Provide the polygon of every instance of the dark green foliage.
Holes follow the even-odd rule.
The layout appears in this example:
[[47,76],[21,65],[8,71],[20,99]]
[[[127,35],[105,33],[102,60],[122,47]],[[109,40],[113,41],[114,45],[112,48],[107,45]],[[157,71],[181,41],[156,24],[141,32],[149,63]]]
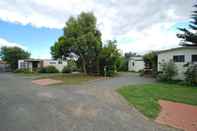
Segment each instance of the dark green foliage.
[[57,67],[52,66],[48,66],[46,67],[41,68],[37,71],[40,73],[59,73],[59,71],[55,68]]
[[46,73],[46,69],[42,67],[43,68],[40,68],[36,71],[39,73]]
[[152,75],[155,76],[156,76],[157,72],[157,53],[153,51],[151,52],[150,52],[144,55],[143,57],[145,64],[145,68],[152,69]]
[[8,62],[6,63],[10,64],[12,70],[14,70],[18,68],[18,60],[21,59],[26,59],[30,57],[30,53],[25,51],[22,49],[18,47],[2,47],[0,51],[0,56],[2,60]]
[[72,60],[68,60],[67,63],[67,67],[69,67],[73,73],[73,71],[78,71],[80,69],[78,69],[76,61],[71,59]]
[[[119,51],[116,46],[116,41],[108,41],[106,45],[102,48],[102,50],[100,54],[100,74],[102,75],[113,76],[116,70],[120,63],[119,61],[121,56],[120,52]],[[106,70],[106,71],[104,70],[105,68]]]
[[28,74],[33,73],[28,69],[17,69],[13,72],[16,73],[21,73]]
[[113,74],[117,68],[119,68],[121,62],[120,58],[120,54],[116,47],[115,42],[109,40],[107,46],[103,46],[102,43],[101,37],[101,33],[96,27],[96,17],[91,13],[86,13],[82,12],[77,18],[71,17],[70,18],[66,23],[66,24],[64,28],[64,35],[59,38],[57,42],[51,47],[51,53],[54,59],[55,58],[62,58],[63,55],[65,59],[67,56],[68,58],[72,54],[74,54],[78,56],[77,66],[78,65],[79,65],[81,70],[86,74],[86,73],[91,74],[100,74],[104,75],[104,67],[106,66],[108,72],[110,72],[106,74],[110,75],[114,75]]
[[[180,43],[182,44],[180,45],[187,46],[197,46],[197,36],[196,32],[197,28],[197,11],[193,11],[193,12],[191,16],[192,22],[191,20],[189,26],[193,31],[193,32],[187,29],[183,28],[179,28],[180,31],[184,33],[181,33],[177,34],[177,37],[182,39],[184,41]],[[197,5],[194,5],[195,8],[197,8]]]
[[120,66],[118,67],[118,71],[128,71],[128,61],[125,57],[121,57],[120,60]]
[[75,61],[71,59],[72,60],[68,60],[67,62],[67,66],[64,67],[62,71],[62,73],[70,73],[74,71],[78,71],[79,69],[78,70],[77,65],[76,61]]
[[70,18],[66,23],[65,27],[64,28],[64,35],[60,37],[56,43],[51,47],[51,53],[54,58],[61,58],[62,56],[67,57],[69,57],[72,53],[76,54],[79,58],[81,65],[80,63],[81,68],[84,73],[99,73],[99,54],[102,48],[101,35],[100,31],[96,28],[96,17],[91,13],[86,13],[82,12],[77,18],[71,17]]
[[72,70],[69,66],[65,66],[62,71],[62,73],[71,73],[72,71]]
[[144,76],[145,74],[144,70],[140,70],[139,73],[140,76]]
[[157,77],[159,81],[164,81],[168,82],[173,80],[173,77],[177,75],[177,68],[173,61],[170,61],[166,63],[161,63],[161,67],[162,67],[161,71],[158,75]]
[[132,57],[137,56],[138,56],[137,53],[129,52],[128,52],[124,54],[125,59],[128,60]]
[[189,65],[185,73],[185,83],[189,85],[197,85],[197,65],[192,64],[190,65]]

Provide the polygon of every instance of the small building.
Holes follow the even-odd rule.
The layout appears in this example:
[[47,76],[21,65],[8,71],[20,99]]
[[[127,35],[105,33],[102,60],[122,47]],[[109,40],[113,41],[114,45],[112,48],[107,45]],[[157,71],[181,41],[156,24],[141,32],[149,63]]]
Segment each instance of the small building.
[[6,72],[10,71],[10,66],[7,62],[3,61],[0,60],[0,72]]
[[139,71],[144,69],[145,67],[145,63],[142,56],[134,56],[136,57],[132,57],[129,59],[128,66],[128,70],[130,71],[139,72]]
[[164,63],[169,62],[171,60],[176,64],[178,72],[177,76],[174,78],[177,79],[183,80],[184,78],[184,74],[187,68],[188,67],[185,67],[186,64],[193,63],[197,63],[197,47],[195,46],[189,46],[187,47],[179,47],[166,50],[159,51],[158,54],[158,71],[160,72],[162,69],[161,64]]
[[18,69],[30,69],[31,71],[35,70],[39,68],[50,66],[53,66],[57,68],[55,69],[57,69],[61,72],[65,65],[66,67],[67,65],[67,61],[61,60],[62,59],[56,60],[52,60],[44,59],[46,60],[36,59],[25,59],[21,60],[18,60]]

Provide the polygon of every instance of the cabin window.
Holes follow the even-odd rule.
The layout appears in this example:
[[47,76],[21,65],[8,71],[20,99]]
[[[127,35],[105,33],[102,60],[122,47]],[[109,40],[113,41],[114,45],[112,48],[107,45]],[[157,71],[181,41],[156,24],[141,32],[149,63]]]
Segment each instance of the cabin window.
[[21,62],[20,64],[20,68],[23,68],[21,69],[27,68],[27,64],[25,62]]
[[175,55],[177,56],[173,56],[173,61],[176,62],[185,62],[185,56],[183,55]]
[[192,62],[197,62],[197,55],[192,55]]

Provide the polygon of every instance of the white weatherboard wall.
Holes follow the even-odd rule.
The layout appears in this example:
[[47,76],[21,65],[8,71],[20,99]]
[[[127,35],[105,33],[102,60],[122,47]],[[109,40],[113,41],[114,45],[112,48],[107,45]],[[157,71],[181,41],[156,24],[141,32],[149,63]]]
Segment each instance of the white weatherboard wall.
[[24,60],[18,60],[18,69],[31,69],[32,71],[32,63],[31,62],[27,62]]
[[128,69],[129,71],[133,71],[137,72],[144,69],[145,65],[145,64],[142,57],[131,57],[128,64]]
[[183,80],[184,78],[184,72],[186,71],[187,67],[184,67],[185,64],[193,62],[192,61],[192,55],[197,55],[197,48],[176,48],[178,49],[174,49],[166,51],[165,51],[158,53],[158,71],[161,71],[162,67],[161,68],[161,63],[168,62],[171,60],[173,60],[173,57],[179,55],[184,55],[185,57],[185,61],[183,62],[174,62],[177,67],[178,73],[178,75],[174,78],[177,79]]

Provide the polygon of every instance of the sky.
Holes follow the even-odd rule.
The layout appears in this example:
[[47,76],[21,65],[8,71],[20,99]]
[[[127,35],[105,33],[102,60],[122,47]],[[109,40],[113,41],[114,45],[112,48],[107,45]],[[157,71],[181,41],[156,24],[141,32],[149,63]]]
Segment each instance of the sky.
[[195,0],[120,0],[54,0],[0,0],[0,47],[5,46],[18,46],[32,53],[32,58],[50,58],[50,48],[54,43],[63,33],[62,29],[70,16],[76,16],[82,12],[93,12],[97,19],[97,28],[101,31],[103,43],[107,40],[117,40],[117,45],[122,53],[131,51],[139,54],[143,54],[149,51],[166,49],[179,46],[180,39],[175,36],[178,32],[177,27],[188,27],[188,23],[190,20],[190,16],[193,9],[192,7],[197,1]]

